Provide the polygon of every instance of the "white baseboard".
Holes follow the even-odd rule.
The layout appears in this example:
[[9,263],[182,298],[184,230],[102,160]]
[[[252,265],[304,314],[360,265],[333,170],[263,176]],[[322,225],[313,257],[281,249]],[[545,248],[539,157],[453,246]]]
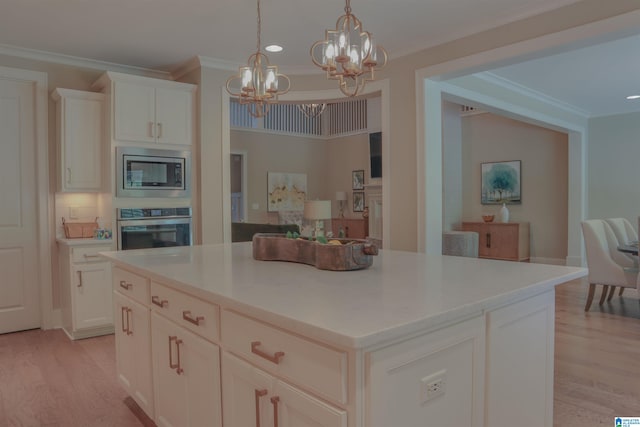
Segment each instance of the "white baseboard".
[[533,257],[531,257],[530,260],[531,263],[535,263],[553,265],[566,265],[565,259],[557,258]]

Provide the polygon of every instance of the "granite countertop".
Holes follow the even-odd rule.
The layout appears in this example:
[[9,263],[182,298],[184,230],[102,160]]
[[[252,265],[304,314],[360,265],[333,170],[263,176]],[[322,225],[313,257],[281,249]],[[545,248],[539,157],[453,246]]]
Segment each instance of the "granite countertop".
[[353,348],[362,348],[426,329],[481,315],[488,310],[548,291],[558,284],[587,275],[587,270],[582,268],[445,256],[433,256],[411,252],[382,250],[368,269],[342,272],[319,270],[310,265],[272,261],[257,261],[252,258],[252,242],[240,243],[137,250],[101,253],[105,257],[134,271],[203,299],[246,312],[274,324],[310,337]]

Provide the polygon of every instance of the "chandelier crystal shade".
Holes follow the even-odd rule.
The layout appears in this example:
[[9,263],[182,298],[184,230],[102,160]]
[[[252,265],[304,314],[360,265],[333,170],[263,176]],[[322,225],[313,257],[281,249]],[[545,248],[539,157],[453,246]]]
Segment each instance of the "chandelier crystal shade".
[[278,72],[278,67],[270,64],[267,56],[261,53],[261,19],[260,0],[257,0],[257,45],[256,52],[249,57],[246,66],[239,67],[239,73],[229,78],[226,83],[226,89],[230,95],[237,98],[240,104],[246,104],[251,115],[257,118],[265,116],[269,111],[270,105],[278,103],[278,96],[287,93],[290,88],[290,81],[287,76]]
[[338,18],[335,30],[325,30],[325,39],[315,42],[310,49],[310,54],[314,64],[326,71],[327,78],[338,80],[340,89],[346,96],[357,96],[363,89],[366,82],[375,80],[375,71],[384,67],[387,62],[387,54],[384,48],[375,44],[372,34],[364,30],[361,21],[351,13],[350,0],[346,0],[345,14]]

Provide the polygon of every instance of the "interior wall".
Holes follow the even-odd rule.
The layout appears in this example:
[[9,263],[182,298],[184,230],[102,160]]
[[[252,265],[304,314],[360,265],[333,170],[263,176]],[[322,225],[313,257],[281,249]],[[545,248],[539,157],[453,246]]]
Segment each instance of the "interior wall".
[[442,101],[442,126],[443,180],[442,184],[443,188],[442,214],[443,222],[443,231],[449,231],[459,229],[461,225],[463,210],[463,203],[462,188],[463,184],[462,175],[462,136],[461,105],[447,101]]
[[638,170],[638,159],[640,159],[640,145],[637,138],[640,133],[640,113],[632,113],[594,118],[589,120],[588,167],[588,218],[625,217],[637,228],[640,211],[640,198],[638,198],[638,181],[634,172]]
[[248,215],[247,222],[258,223],[277,222],[277,218],[267,212],[267,177],[269,172],[290,173],[307,173],[307,199],[323,199],[327,197],[327,153],[325,140],[283,135],[263,132],[232,130],[230,135],[231,141],[231,150],[247,151],[247,167]]
[[530,253],[532,261],[564,264],[567,255],[568,181],[568,138],[567,134],[518,121],[490,113],[463,116],[462,123],[463,218],[466,221],[482,221],[481,215],[485,213],[497,214],[501,205],[481,205],[480,200],[481,176],[481,163],[487,162],[521,160],[521,203],[508,205],[510,213],[510,222],[530,222]]
[[335,191],[345,191],[347,194],[347,200],[345,203],[344,214],[345,218],[362,219],[362,212],[353,212],[353,197],[354,191],[364,191],[362,190],[352,190],[352,172],[356,170],[365,170],[365,185],[368,181],[366,172],[369,159],[368,149],[369,139],[368,133],[362,133],[328,140],[326,144],[327,149],[326,182],[327,187],[325,197],[332,199],[332,216],[335,218],[339,217],[339,211],[338,204],[335,200]]

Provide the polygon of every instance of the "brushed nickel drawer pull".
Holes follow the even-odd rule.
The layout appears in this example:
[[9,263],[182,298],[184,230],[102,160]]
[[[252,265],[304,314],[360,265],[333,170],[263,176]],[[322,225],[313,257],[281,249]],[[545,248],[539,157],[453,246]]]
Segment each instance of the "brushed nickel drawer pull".
[[[177,336],[169,336],[169,367],[172,369],[176,369],[177,374],[180,375],[183,371],[180,365],[180,345],[183,341],[177,338]],[[176,344],[177,362],[175,365],[173,362],[171,344],[174,340]]]
[[254,388],[255,396],[256,420],[256,427],[260,427],[260,397],[261,397],[267,394],[267,390],[265,389],[259,390]]
[[83,280],[82,271],[80,270],[76,273],[78,273],[79,280],[79,284],[76,286],[79,288],[83,286]]
[[122,280],[119,283],[120,287],[125,289],[128,290],[133,286],[131,283],[127,283],[126,281]]
[[162,138],[162,123],[157,123],[157,137],[158,139]]
[[251,352],[275,364],[279,364],[281,358],[286,354],[281,351],[277,352],[272,356],[256,348],[261,345],[261,341],[255,341],[251,343]]
[[273,405],[274,423],[274,427],[278,427],[278,404],[279,400],[280,400],[278,396],[273,396],[270,400]]
[[204,316],[196,316],[195,318],[191,316],[191,312],[189,311],[183,311],[183,319],[195,325],[199,326],[201,321],[204,321]]
[[100,255],[94,254],[93,255],[89,254],[83,254],[84,258],[91,259],[100,258]]
[[153,138],[154,136],[154,123],[150,121],[149,123],[148,121],[148,128],[149,136]]
[[165,305],[168,304],[168,300],[160,300],[158,296],[152,296],[151,300],[153,304],[154,304],[162,308],[164,308]]

